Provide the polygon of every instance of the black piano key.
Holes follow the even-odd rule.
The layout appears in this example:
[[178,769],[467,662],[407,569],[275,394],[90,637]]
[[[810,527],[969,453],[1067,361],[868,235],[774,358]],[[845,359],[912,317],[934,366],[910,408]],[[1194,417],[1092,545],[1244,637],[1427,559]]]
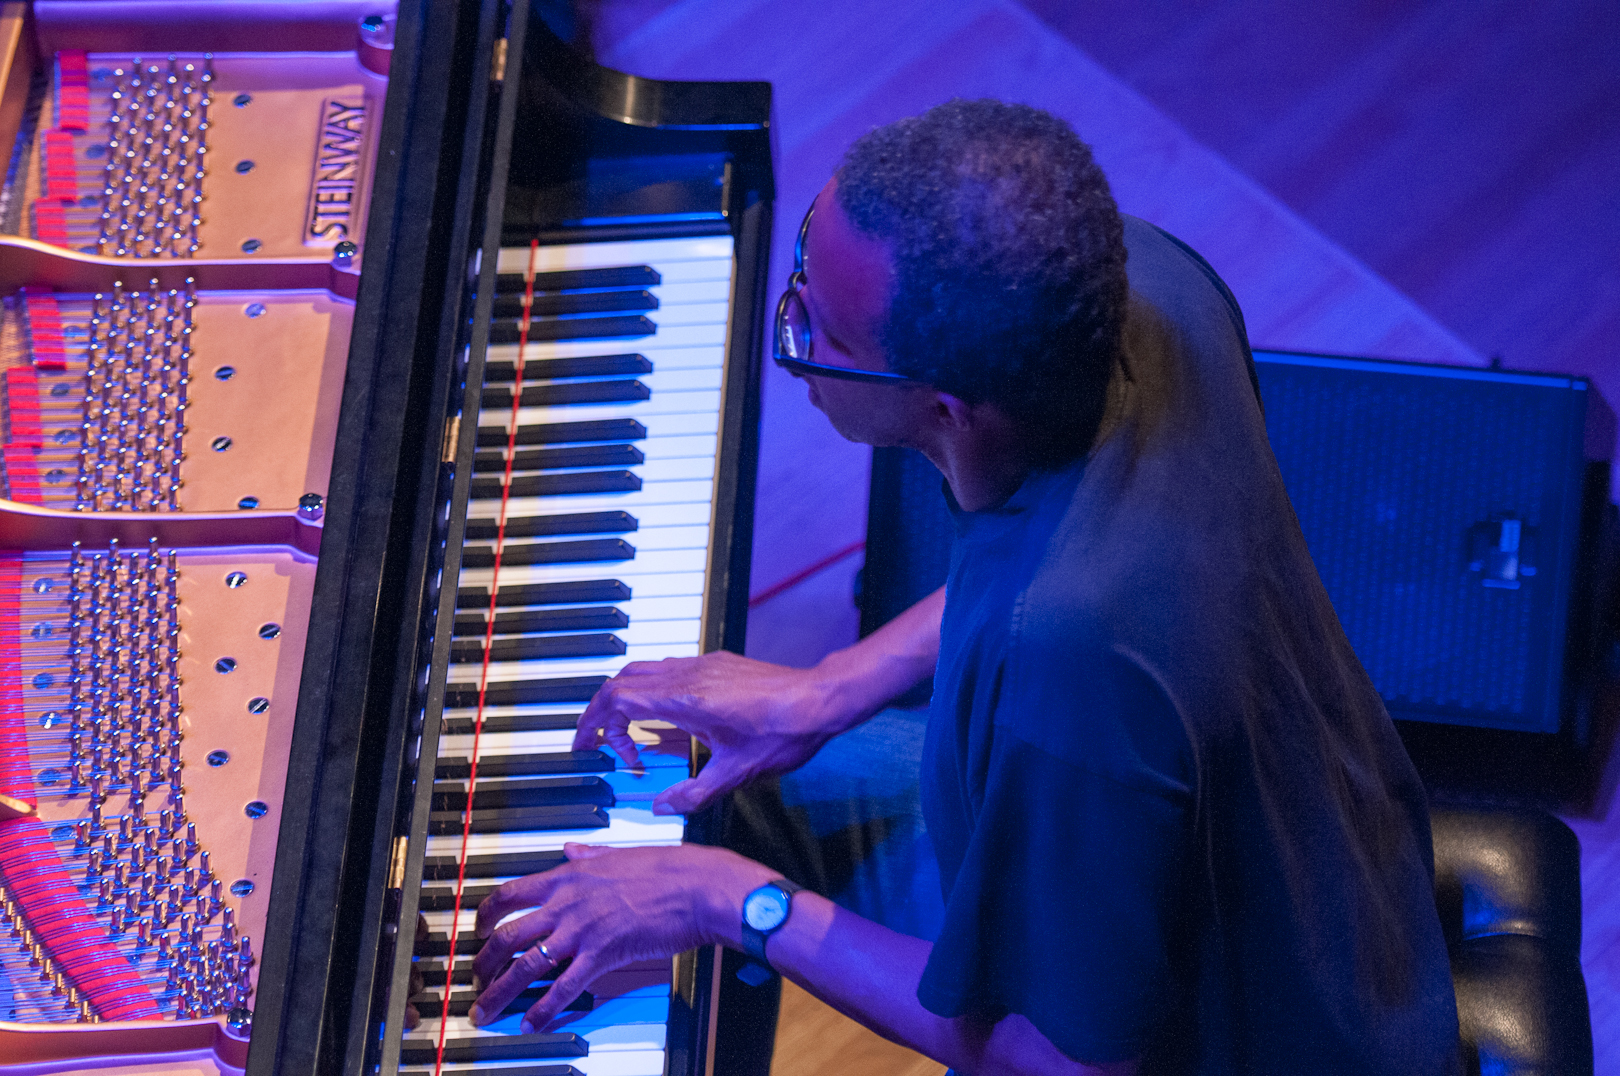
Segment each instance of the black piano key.
[[[526,564],[603,564],[610,561],[628,561],[635,558],[635,546],[619,538],[595,538],[589,541],[508,541],[500,561],[507,566],[522,566]],[[472,548],[462,552],[462,567],[492,567],[497,560],[493,548]]]
[[[450,911],[455,907],[455,888],[451,887],[429,887],[421,890],[418,902],[418,911],[427,912]],[[475,909],[499,886],[489,885],[463,885],[462,891],[461,909]],[[439,981],[443,981],[444,971],[442,961],[438,966]],[[423,972],[432,981],[429,968],[422,967]],[[470,968],[466,971],[467,979],[453,981],[470,981]],[[458,968],[456,975],[462,974]]]
[[[574,604],[594,602],[615,602],[629,600],[633,592],[629,586],[618,580],[584,580],[500,588],[496,598],[496,606],[525,606]],[[459,588],[457,595],[458,608],[488,608],[491,601],[488,588]]]
[[[466,875],[467,879],[518,877],[545,872],[567,861],[562,851],[531,851],[472,856],[466,860]],[[459,862],[455,856],[438,856],[424,859],[423,881],[439,881],[454,882],[458,877]]]
[[[605,289],[656,286],[661,283],[661,275],[649,265],[561,270],[534,273],[532,287],[536,292],[599,288]],[[531,287],[526,273],[499,273],[496,280],[497,294],[524,293]]]
[[[611,785],[598,775],[535,780],[510,780],[491,785],[480,782],[474,793],[474,810],[484,810],[532,806],[559,805],[587,805],[607,808],[615,805],[615,796]],[[441,789],[436,783],[431,800],[431,811],[461,811],[466,804],[466,789],[456,782],[451,782]]]
[[[529,342],[548,342],[583,339],[611,339],[650,336],[656,334],[656,324],[644,316],[631,315],[530,320],[527,338]],[[490,322],[489,343],[496,345],[517,343],[522,339],[520,319],[498,319]]]
[[[652,362],[643,355],[635,353],[581,356],[550,359],[525,359],[524,379],[526,383],[549,379],[583,377],[610,377],[651,373],[654,368]],[[484,376],[484,384],[509,384],[516,380],[515,362],[486,362]]]
[[[582,1036],[571,1033],[522,1035],[494,1035],[449,1039],[444,1042],[443,1061],[457,1063],[581,1057],[588,1056],[588,1043]],[[438,1058],[438,1043],[436,1038],[404,1039],[399,1059],[402,1064],[435,1064]]]
[[[516,472],[591,467],[631,467],[645,462],[644,454],[631,443],[606,443],[580,445],[550,449],[531,449],[514,453],[512,470]],[[502,473],[507,466],[503,451],[484,450],[475,455],[474,472],[489,473]]]
[[[589,606],[576,608],[549,608],[497,614],[493,633],[501,635],[570,631],[613,630],[628,626],[629,618],[623,610],[612,606]],[[487,616],[480,613],[460,615],[454,619],[453,634],[459,637],[486,635]]]
[[[612,634],[593,633],[585,634],[494,640],[490,647],[490,662],[526,661],[619,655],[626,652],[625,641]],[[452,644],[451,659],[453,663],[481,663],[485,657],[483,641],[461,641]]]
[[[637,531],[639,524],[636,518],[623,511],[613,511],[547,516],[508,518],[504,534],[507,538],[538,537],[570,534],[625,533]],[[467,519],[465,535],[466,540],[494,540],[498,536],[499,528],[497,519]]]
[[[616,291],[574,292],[535,294],[530,301],[529,313],[531,317],[548,317],[585,314],[652,311],[658,309],[659,301],[650,291],[626,289]],[[505,319],[521,319],[524,313],[525,294],[521,293],[497,294],[493,306],[493,317]]]
[[[503,548],[502,564],[508,566],[610,562],[626,561],[634,558],[636,549],[621,539],[594,539],[582,541],[530,543],[507,543]],[[494,547],[470,546],[463,549],[462,564],[463,569],[489,568],[495,564]]]
[[[613,772],[613,760],[600,750],[494,755],[479,759],[479,777],[523,777],[553,775],[581,775]],[[435,773],[436,779],[467,779],[471,772],[470,759],[462,757],[438,758]]]
[[[494,733],[549,731],[561,731],[575,728],[580,714],[521,714],[517,715],[484,716],[484,731]],[[440,729],[443,735],[471,735],[474,731],[475,720],[471,718],[445,717]]]
[[[601,470],[514,476],[510,482],[510,497],[526,497],[562,496],[614,492],[632,492],[642,488],[641,478],[628,470]],[[501,498],[504,480],[500,478],[473,479],[470,489],[471,500],[497,500]]]
[[[490,647],[490,662],[535,661],[568,658],[614,656],[626,652],[623,640],[614,635],[602,633],[581,634],[493,640]],[[461,664],[481,663],[485,657],[483,641],[463,640],[452,644],[451,662]]]
[[[450,952],[449,934],[441,932],[432,932],[424,939],[420,939],[415,942],[413,952],[418,957],[447,958]],[[484,939],[478,938],[474,932],[470,921],[464,931],[458,933],[455,948],[455,955],[458,960],[475,956],[480,952],[484,944]]]
[[[518,427],[515,442],[521,445],[643,440],[647,435],[646,428],[636,420],[627,418],[533,424]],[[477,447],[506,447],[510,438],[508,429],[502,426],[479,427],[476,439]]]
[[[650,399],[651,393],[646,384],[634,379],[550,383],[526,386],[522,392],[521,407],[559,406],[627,402],[635,402]],[[505,388],[485,388],[481,395],[481,408],[496,409],[510,408],[512,404],[512,391]]]
[[[501,1016],[515,1015],[526,1011],[546,994],[550,987],[530,987],[519,994],[501,1011]],[[443,1015],[440,991],[430,990],[409,999],[423,1018],[437,1018]],[[454,991],[451,996],[449,1006],[450,1016],[465,1017],[478,996],[475,991]],[[588,992],[583,992],[562,1011],[589,1011],[594,1008],[594,996]]]
[[[504,706],[548,703],[587,702],[609,677],[599,675],[536,680],[495,682],[488,685],[485,694],[485,704],[489,706]],[[478,703],[478,688],[476,684],[452,684],[447,687],[445,706],[451,709],[476,707]]]
[[[471,811],[471,819],[465,825],[469,832],[478,834],[604,828],[609,825],[609,817],[601,807],[591,804],[555,804]],[[436,836],[460,834],[464,828],[463,811],[434,811],[429,814],[428,833]]]

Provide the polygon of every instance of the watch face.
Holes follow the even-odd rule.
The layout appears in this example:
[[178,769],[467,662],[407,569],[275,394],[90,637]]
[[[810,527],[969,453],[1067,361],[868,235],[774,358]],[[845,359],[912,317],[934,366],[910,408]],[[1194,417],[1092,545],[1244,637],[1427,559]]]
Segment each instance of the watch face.
[[743,910],[744,921],[755,930],[766,931],[776,928],[786,919],[789,908],[789,897],[781,890],[769,884],[750,893],[745,899]]

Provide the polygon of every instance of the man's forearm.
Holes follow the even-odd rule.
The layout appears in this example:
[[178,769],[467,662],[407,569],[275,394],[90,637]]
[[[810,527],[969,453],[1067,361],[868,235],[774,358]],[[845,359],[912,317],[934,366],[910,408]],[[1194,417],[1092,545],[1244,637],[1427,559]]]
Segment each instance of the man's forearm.
[[[1014,1014],[992,1023],[966,1017],[946,1019],[924,1009],[917,998],[917,989],[933,943],[898,933],[849,911],[814,893],[803,891],[794,896],[792,912],[786,924],[767,941],[767,955],[775,968],[833,1007],[887,1038],[973,1076],[1028,1074],[1072,1076],[1128,1076],[1136,1070],[1133,1063],[1092,1067],[1065,1057],[1027,1020]],[[769,869],[738,857],[736,874],[716,888],[709,914],[724,943],[739,947],[741,896],[775,876]]]
[[943,586],[858,643],[828,655],[816,667],[828,691],[834,694],[835,710],[848,716],[846,727],[858,724],[881,709],[885,704],[933,674],[938,657],[945,592]]

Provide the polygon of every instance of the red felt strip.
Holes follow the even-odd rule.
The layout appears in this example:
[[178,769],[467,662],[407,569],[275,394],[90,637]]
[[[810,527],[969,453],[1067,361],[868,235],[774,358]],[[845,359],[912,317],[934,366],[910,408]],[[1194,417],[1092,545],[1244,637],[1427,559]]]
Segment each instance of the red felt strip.
[[60,246],[68,246],[68,234],[65,213],[61,203],[41,200],[35,202],[33,208],[35,220],[35,237],[40,241]]
[[88,1001],[97,1015],[106,1020],[133,1020],[159,1017],[160,1012],[150,990],[138,980],[136,970],[109,940],[105,931],[91,915],[55,850],[44,825],[36,816],[0,822],[0,871],[30,927],[66,976]]
[[57,114],[59,127],[79,132],[87,131],[89,124],[89,76],[86,52],[80,51],[63,51],[57,53]]
[[[108,940],[105,930],[95,921],[63,864],[44,824],[36,816],[0,821],[0,876],[31,928],[64,973],[102,1019],[144,1019],[161,1015],[149,990],[136,979],[131,965]],[[22,694],[21,602],[23,586],[21,554],[0,552],[0,792],[32,804],[36,802]]]
[[0,793],[35,806],[34,788],[28,755],[21,686],[20,615],[22,586],[20,553],[0,551]]
[[3,450],[8,496],[13,501],[30,504],[42,504],[41,479],[37,464],[35,448],[21,445],[6,445]]
[[8,415],[6,442],[8,446],[17,445],[39,448],[43,445],[38,382],[38,374],[33,368],[20,366],[5,369],[4,378]]
[[78,194],[74,142],[71,134],[63,130],[51,130],[44,133],[45,198],[68,202],[77,202]]
[[24,288],[32,364],[35,369],[56,372],[66,368],[66,348],[58,304],[53,294],[37,289]]

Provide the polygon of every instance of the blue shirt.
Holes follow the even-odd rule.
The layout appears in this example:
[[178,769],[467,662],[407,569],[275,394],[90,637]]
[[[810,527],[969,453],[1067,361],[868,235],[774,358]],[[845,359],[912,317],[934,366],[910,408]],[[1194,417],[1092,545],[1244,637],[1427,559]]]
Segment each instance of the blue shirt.
[[946,919],[918,989],[922,1005],[941,1016],[1023,1014],[1067,1056],[1091,1063],[1143,1058],[1147,1073],[1452,1073],[1457,1063],[1457,1021],[1447,958],[1434,903],[1426,798],[1377,694],[1351,651],[1311,564],[1267,443],[1237,304],[1201,258],[1149,224],[1126,218],[1131,298],[1122,363],[1099,439],[1085,458],[1062,470],[1038,472],[1002,505],[976,514],[959,511],[922,776],[923,812],[939,858]]

